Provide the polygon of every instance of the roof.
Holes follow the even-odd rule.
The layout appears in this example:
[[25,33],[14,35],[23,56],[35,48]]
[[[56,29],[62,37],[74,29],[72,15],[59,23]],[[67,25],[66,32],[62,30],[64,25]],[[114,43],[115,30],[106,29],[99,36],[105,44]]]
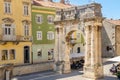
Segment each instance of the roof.
[[116,25],[120,25],[120,20],[106,20],[109,22]]
[[57,2],[53,2],[40,0],[33,0],[33,5],[35,5],[47,7],[58,8],[58,9],[69,8],[73,6],[69,4],[65,4]]

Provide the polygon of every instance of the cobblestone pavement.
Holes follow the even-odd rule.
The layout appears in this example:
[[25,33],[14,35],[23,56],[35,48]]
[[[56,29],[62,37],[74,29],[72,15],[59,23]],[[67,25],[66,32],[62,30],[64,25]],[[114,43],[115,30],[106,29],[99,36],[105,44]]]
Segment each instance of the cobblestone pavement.
[[[29,74],[27,75],[18,76],[13,78],[12,80],[95,80],[93,79],[84,78],[83,75],[83,71],[75,70],[73,71],[69,74],[56,74],[55,72],[51,71],[42,72]],[[103,65],[104,69],[104,78],[102,79],[98,79],[101,80],[118,80],[115,75],[112,75],[109,71],[109,70],[111,67],[113,63],[116,64],[118,63],[112,62],[106,61],[106,59],[103,59],[103,61],[104,67]]]

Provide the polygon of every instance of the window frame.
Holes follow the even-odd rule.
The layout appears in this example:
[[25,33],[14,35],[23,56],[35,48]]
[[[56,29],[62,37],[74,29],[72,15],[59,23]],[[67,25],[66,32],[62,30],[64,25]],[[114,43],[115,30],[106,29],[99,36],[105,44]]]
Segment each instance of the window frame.
[[29,25],[30,24],[24,24],[24,36],[29,36],[30,35],[29,30],[30,32]]
[[53,31],[48,31],[47,34],[47,40],[54,40],[55,39],[55,35]]
[[25,16],[29,16],[30,12],[29,14],[29,4],[23,4],[23,15]]
[[54,16],[53,15],[49,15],[48,14],[47,19],[48,24],[53,24],[54,18]]
[[11,6],[11,2],[5,1],[4,4],[4,13],[9,14],[13,13],[12,12],[11,9],[12,11]]
[[[43,53],[42,55],[42,49],[37,49],[37,55],[38,57],[42,57]],[[40,53],[39,54],[39,52],[40,52]]]
[[[1,59],[2,61],[9,60],[9,55],[8,50],[4,49],[5,50],[1,50]],[[6,53],[4,54],[8,57],[6,59],[2,59],[4,58],[2,57],[4,53],[3,52],[3,51],[7,51],[7,56]]]
[[36,34],[37,40],[42,40],[42,31],[37,31]]
[[[16,50],[14,49],[10,49],[9,52],[9,60],[14,60],[16,59]],[[13,50],[14,50],[14,57],[15,58],[11,59],[10,53],[11,55],[10,51]]]
[[[2,24],[3,32],[2,32],[4,36],[11,36],[15,35],[15,28],[14,24],[10,24],[4,23],[6,24]],[[7,26],[8,25],[10,26]]]
[[[11,49],[7,50],[8,49],[4,49],[2,50],[1,49],[1,54],[0,55],[1,55],[0,60],[3,61],[10,60],[15,60],[16,58],[16,50],[15,49]],[[5,59],[2,58],[3,52],[2,51],[7,51],[7,58]],[[15,58],[11,59],[10,52],[12,50],[14,50],[14,57]]]
[[37,14],[35,18],[36,23],[38,24],[42,24],[43,20],[43,16],[39,14]]

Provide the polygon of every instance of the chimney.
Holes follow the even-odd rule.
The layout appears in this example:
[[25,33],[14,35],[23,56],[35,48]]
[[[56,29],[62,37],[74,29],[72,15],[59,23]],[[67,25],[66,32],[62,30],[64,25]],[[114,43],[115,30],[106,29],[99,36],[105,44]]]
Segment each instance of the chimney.
[[61,3],[65,4],[65,0],[60,0],[60,4]]

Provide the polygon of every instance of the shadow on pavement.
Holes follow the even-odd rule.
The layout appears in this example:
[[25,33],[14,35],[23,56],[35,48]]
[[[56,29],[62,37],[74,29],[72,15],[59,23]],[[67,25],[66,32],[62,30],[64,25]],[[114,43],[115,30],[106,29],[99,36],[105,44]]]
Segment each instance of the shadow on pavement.
[[103,79],[98,79],[101,80],[120,80],[116,77],[106,76],[105,75]]
[[118,62],[111,61],[107,61],[102,63],[104,64],[102,65],[105,65],[117,63]]

